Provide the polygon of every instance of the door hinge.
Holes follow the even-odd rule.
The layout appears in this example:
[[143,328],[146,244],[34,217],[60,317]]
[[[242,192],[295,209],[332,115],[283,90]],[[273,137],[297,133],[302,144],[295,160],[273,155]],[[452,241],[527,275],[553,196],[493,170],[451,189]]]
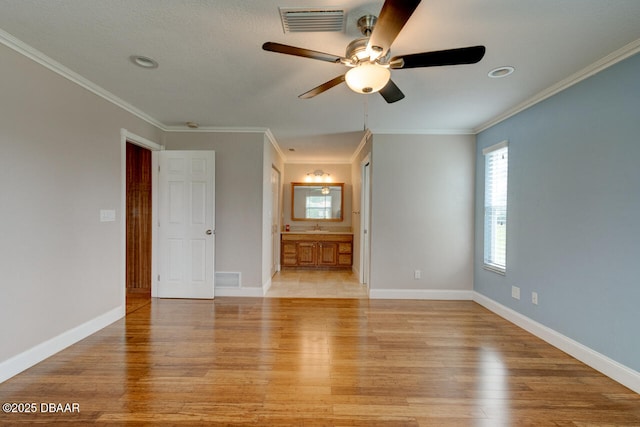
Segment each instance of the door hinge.
[[158,283],[160,280],[160,275],[158,275],[157,277]]

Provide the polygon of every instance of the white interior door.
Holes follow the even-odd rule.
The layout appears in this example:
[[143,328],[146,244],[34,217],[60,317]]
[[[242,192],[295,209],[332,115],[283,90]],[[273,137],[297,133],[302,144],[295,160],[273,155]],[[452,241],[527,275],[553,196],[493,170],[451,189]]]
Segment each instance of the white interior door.
[[161,151],[159,161],[159,236],[158,289],[157,296],[163,298],[214,298],[215,201],[215,153],[211,151]]

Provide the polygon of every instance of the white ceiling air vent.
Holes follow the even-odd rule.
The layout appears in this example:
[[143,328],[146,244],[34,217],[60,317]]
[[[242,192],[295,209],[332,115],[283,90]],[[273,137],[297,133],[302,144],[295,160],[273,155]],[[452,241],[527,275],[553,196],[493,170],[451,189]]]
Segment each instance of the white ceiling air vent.
[[345,25],[345,11],[342,9],[320,8],[283,8],[279,8],[284,32],[286,33],[293,32],[339,32],[344,31]]

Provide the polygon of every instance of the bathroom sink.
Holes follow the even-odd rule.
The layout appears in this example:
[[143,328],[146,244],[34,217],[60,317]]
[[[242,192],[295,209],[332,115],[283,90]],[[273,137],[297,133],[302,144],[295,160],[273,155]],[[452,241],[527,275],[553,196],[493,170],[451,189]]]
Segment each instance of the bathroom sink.
[[305,233],[329,233],[329,230],[306,230]]

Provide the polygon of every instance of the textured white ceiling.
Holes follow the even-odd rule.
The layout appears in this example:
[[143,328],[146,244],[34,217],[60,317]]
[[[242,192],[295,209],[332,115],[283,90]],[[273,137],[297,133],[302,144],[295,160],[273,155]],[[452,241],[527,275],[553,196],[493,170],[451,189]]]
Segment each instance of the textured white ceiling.
[[[378,132],[473,132],[518,105],[621,48],[640,45],[640,0],[423,0],[391,48],[395,55],[484,44],[488,52],[480,64],[392,71],[392,77],[407,98],[394,104],[386,104],[379,94],[358,95],[342,84],[308,101],[296,96],[347,71],[344,66],[262,51],[261,46],[267,40],[342,55],[348,42],[359,36],[354,22],[365,12],[378,12],[383,2],[316,0],[207,0],[0,0],[0,29],[32,47],[153,118],[166,128],[183,127],[186,121],[195,121],[202,127],[269,127],[289,161],[346,161],[358,146],[365,125]],[[343,7],[347,12],[347,30],[343,33],[283,33],[278,11],[278,6]],[[153,71],[133,67],[128,58],[135,53],[153,58],[161,65]],[[513,65],[517,72],[503,79],[489,79],[486,72],[501,65]]]

